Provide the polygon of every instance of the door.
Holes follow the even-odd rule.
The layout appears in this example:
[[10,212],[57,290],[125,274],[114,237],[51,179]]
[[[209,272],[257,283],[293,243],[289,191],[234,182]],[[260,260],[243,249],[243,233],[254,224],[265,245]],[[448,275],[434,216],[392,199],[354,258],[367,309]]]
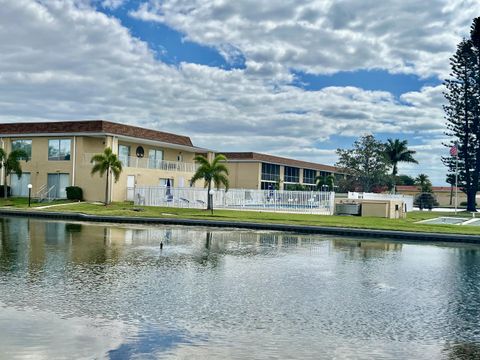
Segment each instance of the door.
[[49,191],[47,195],[48,198],[66,198],[66,187],[69,186],[70,180],[69,174],[59,173],[48,173],[47,176],[47,187]]
[[135,179],[135,175],[128,175],[127,178],[127,201],[133,201],[134,199],[134,195]]
[[21,178],[20,176],[20,180],[16,174],[14,174],[10,175],[10,179],[11,193],[12,196],[27,197],[28,195],[28,186],[31,182],[31,174],[29,173],[23,172]]

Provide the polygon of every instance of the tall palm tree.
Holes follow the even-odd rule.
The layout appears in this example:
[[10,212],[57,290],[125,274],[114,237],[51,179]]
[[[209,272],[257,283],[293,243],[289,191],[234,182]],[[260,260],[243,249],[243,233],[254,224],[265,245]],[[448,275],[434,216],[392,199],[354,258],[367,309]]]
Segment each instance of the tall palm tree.
[[91,171],[92,176],[98,172],[101,178],[106,172],[105,206],[109,203],[109,178],[110,174],[113,174],[115,182],[117,182],[122,171],[122,164],[115,153],[114,155],[110,147],[105,148],[103,153],[96,154],[91,158],[90,162],[95,164],[94,165]]
[[21,159],[28,161],[28,154],[24,150],[18,149],[13,151],[8,154],[4,151],[6,150],[0,148],[0,168],[4,168],[4,177],[3,181],[4,185],[4,198],[7,199],[7,179],[10,174],[15,173],[19,179],[22,175],[22,170],[20,162]]
[[210,191],[213,183],[217,189],[223,184],[228,191],[229,185],[228,174],[228,170],[224,163],[227,159],[224,155],[219,154],[210,162],[204,155],[197,155],[194,161],[200,165],[196,172],[193,176],[190,181],[191,187],[197,180],[204,179],[205,185],[208,189],[208,201],[207,210],[212,210],[213,206],[212,202],[212,198],[210,195]]
[[385,155],[388,161],[392,166],[392,170],[393,188],[395,192],[396,179],[395,178],[398,173],[398,163],[402,162],[411,163],[418,163],[418,161],[412,157],[416,152],[416,151],[408,149],[407,145],[408,141],[406,140],[401,141],[398,139],[388,139],[385,145]]

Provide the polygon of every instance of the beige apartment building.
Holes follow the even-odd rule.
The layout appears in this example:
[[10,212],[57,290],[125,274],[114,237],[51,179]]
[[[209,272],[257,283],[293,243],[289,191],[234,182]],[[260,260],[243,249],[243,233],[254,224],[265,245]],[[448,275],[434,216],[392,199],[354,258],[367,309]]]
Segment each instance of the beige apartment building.
[[331,174],[338,176],[343,176],[338,168],[331,166],[286,158],[253,152],[222,152],[227,158],[227,167],[229,171],[230,188],[259,189],[268,190],[277,188],[282,189],[289,189],[293,185],[302,185],[312,189],[316,188],[316,183],[315,179],[319,176],[326,177]]
[[[65,187],[70,186],[82,187],[85,200],[94,201],[103,201],[105,194],[106,177],[101,178],[98,174],[91,176],[92,165],[90,160],[94,154],[100,153],[109,146],[122,162],[123,168],[119,181],[115,183],[111,178],[110,197],[112,201],[133,200],[134,185],[159,185],[177,187],[189,186],[189,182],[197,167],[194,161],[195,153],[212,154],[209,150],[195,147],[189,137],[148,129],[99,120],[77,121],[0,124],[0,145],[7,153],[15,149],[24,149],[28,155],[28,161],[22,160],[23,176],[19,179],[15,174],[10,176],[8,183],[11,187],[13,196],[28,196],[28,184],[32,184],[32,196],[37,197],[48,196],[54,198],[66,198]],[[198,182],[197,187],[204,183]]]

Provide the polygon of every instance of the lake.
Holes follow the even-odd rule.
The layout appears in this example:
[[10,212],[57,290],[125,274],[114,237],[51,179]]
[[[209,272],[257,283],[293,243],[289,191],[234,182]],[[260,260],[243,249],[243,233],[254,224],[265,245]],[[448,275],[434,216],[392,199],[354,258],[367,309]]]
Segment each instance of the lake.
[[11,359],[274,359],[439,359],[480,358],[480,246],[410,243],[319,235],[197,227],[129,225],[70,222],[7,217],[0,219],[0,358]]

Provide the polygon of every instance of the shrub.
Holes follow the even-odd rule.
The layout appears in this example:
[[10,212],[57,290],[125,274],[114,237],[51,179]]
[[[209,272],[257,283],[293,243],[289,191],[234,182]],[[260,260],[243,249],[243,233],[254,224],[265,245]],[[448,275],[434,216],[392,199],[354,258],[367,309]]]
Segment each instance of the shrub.
[[[0,185],[0,198],[3,198],[4,196],[4,186],[2,185]],[[11,195],[11,190],[10,186],[7,185],[7,197],[10,197]]]
[[82,201],[83,199],[83,189],[77,186],[68,186],[70,187],[66,187],[66,189],[67,199],[71,200],[75,200]]
[[[467,206],[468,203],[465,201],[464,201],[460,203],[460,206]],[[477,206],[477,204],[475,201],[475,206]]]
[[434,206],[438,206],[439,204],[435,197],[432,193],[422,193],[418,195],[417,195],[414,201],[414,205],[418,206],[420,210],[427,209],[431,210]]

